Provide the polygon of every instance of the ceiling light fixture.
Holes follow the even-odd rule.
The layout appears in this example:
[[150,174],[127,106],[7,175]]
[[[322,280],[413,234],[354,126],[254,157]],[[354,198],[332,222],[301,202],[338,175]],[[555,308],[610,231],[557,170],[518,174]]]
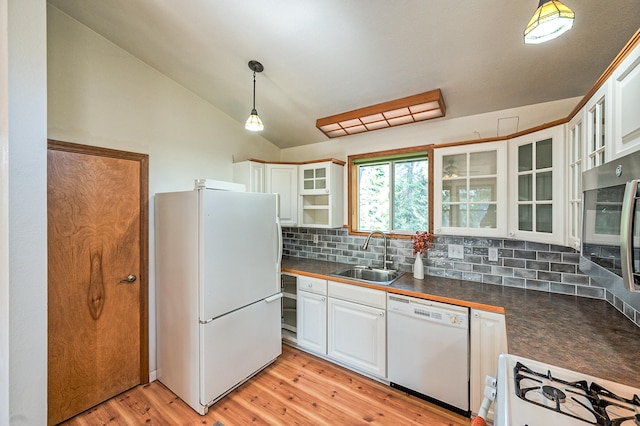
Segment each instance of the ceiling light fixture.
[[254,60],[248,61],[248,66],[253,72],[253,107],[249,116],[245,124],[245,129],[252,131],[262,131],[264,128],[262,121],[258,115],[257,111],[255,107],[255,99],[256,73],[261,73],[264,69],[263,65],[259,62]]
[[443,178],[456,178],[458,177],[457,170],[454,164],[454,160],[450,160],[452,161],[449,161],[449,165],[444,169]]
[[331,116],[318,119],[315,124],[317,128],[330,138],[338,137],[407,124],[445,116],[445,107],[440,88],[428,92],[378,104]]
[[565,32],[572,28],[575,15],[571,9],[558,0],[540,0],[538,8],[530,20],[524,32],[524,38],[525,44],[539,44],[556,38]]

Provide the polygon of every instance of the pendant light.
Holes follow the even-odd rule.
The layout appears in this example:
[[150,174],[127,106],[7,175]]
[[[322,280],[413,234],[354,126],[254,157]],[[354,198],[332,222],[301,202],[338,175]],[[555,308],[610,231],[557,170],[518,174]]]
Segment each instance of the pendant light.
[[538,8],[530,20],[524,32],[524,38],[525,44],[537,44],[552,40],[572,28],[575,15],[571,9],[558,0],[540,0]]
[[263,65],[259,61],[252,60],[248,62],[248,66],[253,72],[253,107],[249,116],[245,124],[245,129],[252,131],[260,131],[264,129],[264,126],[259,116],[255,107],[255,91],[256,79],[255,81],[256,73],[261,73],[264,69]]

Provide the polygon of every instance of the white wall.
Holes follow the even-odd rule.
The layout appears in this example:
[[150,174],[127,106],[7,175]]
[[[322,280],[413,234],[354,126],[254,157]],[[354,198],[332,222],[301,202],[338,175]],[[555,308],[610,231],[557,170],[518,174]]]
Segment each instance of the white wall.
[[153,193],[192,189],[195,178],[208,178],[232,181],[232,163],[251,157],[273,160],[279,159],[280,150],[257,134],[246,131],[244,127],[205,101],[81,24],[49,5],[48,12],[48,58],[49,110],[48,136],[52,139],[149,154],[150,231],[149,298],[150,370],[156,369],[154,241]]
[[8,33],[8,0],[0,0],[0,52],[0,425],[7,425],[9,421],[9,382],[10,378],[9,357],[9,341],[10,337],[9,322],[9,231],[9,187],[8,178],[9,174],[8,161],[9,146],[8,131],[8,124],[9,120],[8,113],[8,50],[6,33]]
[[0,425],[46,425],[47,415],[47,297],[46,128],[46,5],[44,0],[0,0],[0,250]]

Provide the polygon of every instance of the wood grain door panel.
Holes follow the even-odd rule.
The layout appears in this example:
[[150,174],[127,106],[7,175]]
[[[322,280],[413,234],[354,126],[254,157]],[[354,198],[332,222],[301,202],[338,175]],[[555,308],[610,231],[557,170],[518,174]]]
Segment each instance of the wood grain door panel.
[[[146,271],[141,270],[145,241],[141,241],[141,218],[146,218],[141,190],[141,167],[147,167],[136,160],[49,149],[48,154],[48,301],[49,305],[48,344],[48,399],[49,423],[54,424],[66,419],[147,380],[142,371],[141,351],[147,347],[142,341],[147,335],[143,321],[146,315],[146,284]],[[130,273],[138,278],[133,283],[123,282]]]

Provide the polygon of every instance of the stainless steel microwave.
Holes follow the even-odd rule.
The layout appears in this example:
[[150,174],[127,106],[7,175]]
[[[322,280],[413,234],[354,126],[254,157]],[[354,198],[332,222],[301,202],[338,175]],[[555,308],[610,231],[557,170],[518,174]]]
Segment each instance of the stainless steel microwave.
[[621,278],[624,286],[632,291],[640,292],[640,151],[614,160],[583,173],[583,224],[581,257],[597,266],[584,268],[581,260],[581,267],[589,276],[602,275],[601,268]]

